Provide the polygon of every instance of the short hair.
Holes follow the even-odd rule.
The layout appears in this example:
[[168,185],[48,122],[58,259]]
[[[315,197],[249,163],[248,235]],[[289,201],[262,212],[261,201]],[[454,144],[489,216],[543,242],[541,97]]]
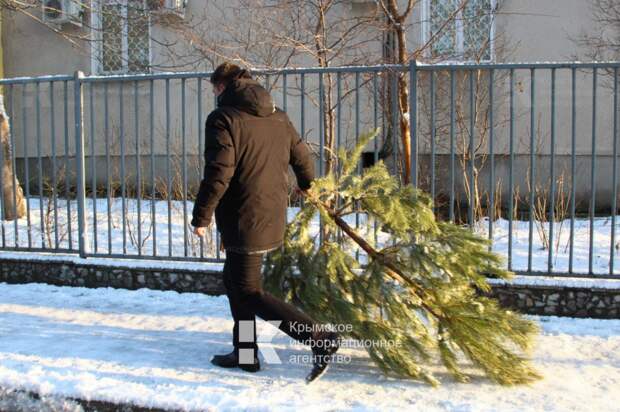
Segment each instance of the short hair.
[[234,80],[241,78],[246,78],[251,79],[251,75],[249,71],[238,66],[230,62],[224,62],[217,67],[210,77],[210,82],[215,85],[216,84],[222,84],[227,85]]

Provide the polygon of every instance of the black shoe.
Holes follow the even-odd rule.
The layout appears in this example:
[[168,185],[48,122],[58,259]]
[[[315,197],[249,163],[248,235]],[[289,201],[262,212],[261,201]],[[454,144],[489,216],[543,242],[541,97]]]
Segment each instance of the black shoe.
[[238,355],[234,350],[228,354],[222,355],[214,355],[212,359],[211,358],[211,363],[217,366],[228,368],[238,367],[243,370],[250,372],[256,372],[260,370],[260,363],[258,357],[254,356],[254,363],[250,364],[246,363],[240,364],[238,360]]
[[337,351],[340,345],[339,336],[336,332],[328,332],[318,339],[323,343],[312,346],[313,358],[313,366],[311,372],[306,377],[306,384],[314,381],[323,375],[327,370],[332,359],[332,355]]

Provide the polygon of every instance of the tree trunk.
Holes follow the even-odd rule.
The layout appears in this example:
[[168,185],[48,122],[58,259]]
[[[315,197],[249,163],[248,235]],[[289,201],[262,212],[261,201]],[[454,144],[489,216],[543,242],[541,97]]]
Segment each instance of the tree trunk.
[[[403,180],[405,184],[410,183],[411,171],[411,129],[410,120],[411,116],[409,112],[409,102],[408,83],[406,78],[406,74],[400,73],[398,85],[399,109],[401,134],[401,138],[403,147],[403,155],[404,173]],[[406,48],[406,37],[402,25],[397,28],[398,48],[398,63],[403,64],[408,63]]]
[[12,165],[11,147],[9,138],[10,134],[9,121],[4,109],[2,94],[0,96],[0,149],[2,153],[2,188],[0,195],[0,204],[2,208],[0,215],[0,220],[14,220],[25,216],[26,212],[25,200],[22,189],[14,173]]
[[[409,97],[407,73],[399,73],[398,84],[396,93],[398,93],[398,108],[400,120],[399,124],[401,136],[403,166],[402,171],[404,184],[409,184],[411,175],[411,129],[409,107]],[[387,29],[395,34],[397,46],[396,63],[403,65],[409,63],[409,58],[407,54],[406,35],[404,23],[412,11],[415,0],[409,0],[404,11],[400,14],[397,0],[390,0],[386,2],[382,0],[380,4],[387,19]],[[394,161],[397,162],[397,155],[398,151],[394,147]]]

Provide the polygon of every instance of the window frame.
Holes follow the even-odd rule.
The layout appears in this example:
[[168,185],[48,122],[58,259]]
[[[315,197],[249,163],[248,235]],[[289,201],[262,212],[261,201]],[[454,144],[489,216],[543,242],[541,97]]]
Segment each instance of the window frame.
[[[421,37],[422,41],[422,45],[426,44],[430,39],[431,35],[431,16],[430,9],[432,0],[423,0],[421,9],[422,22],[421,27],[422,33]],[[488,47],[489,47],[489,59],[482,59],[479,61],[487,63],[495,61],[495,30],[496,22],[495,17],[499,0],[490,0],[491,12],[491,20],[490,35]],[[456,52],[464,56],[464,28],[462,16],[463,10],[459,10],[455,22],[457,48]],[[441,61],[442,63],[453,64],[471,63],[476,61],[469,58],[458,58],[452,57]],[[425,58],[432,59],[432,46],[426,49],[423,54]]]
[[[90,22],[91,26],[91,72],[94,74],[113,75],[135,73],[129,71],[129,47],[128,24],[122,24],[121,45],[121,61],[122,69],[113,71],[107,71],[103,69],[103,36],[102,25],[103,27],[101,8],[104,2],[117,3],[121,5],[121,10],[125,23],[127,20],[128,7],[127,6],[128,0],[91,0],[90,4],[91,10]],[[152,65],[152,41],[151,37],[152,31],[152,23],[151,14],[148,8],[148,4],[147,0],[142,0],[145,8],[148,14],[148,67],[146,71],[137,73],[150,73]]]

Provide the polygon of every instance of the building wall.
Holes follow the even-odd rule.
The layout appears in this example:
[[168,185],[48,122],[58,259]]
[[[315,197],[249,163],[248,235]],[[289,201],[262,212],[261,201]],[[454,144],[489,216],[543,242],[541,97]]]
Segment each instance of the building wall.
[[[581,0],[548,0],[543,2],[534,0],[498,0],[499,5],[495,18],[497,61],[561,61],[571,60],[584,53],[571,39],[592,29],[590,2]],[[90,45],[82,43],[72,44],[31,18],[18,13],[5,11],[3,33],[9,37],[5,45],[7,77],[73,73],[77,69],[89,74],[91,72]],[[225,13],[217,16],[235,22],[235,18],[246,18],[234,15],[232,4],[228,9],[214,9],[212,3],[205,0],[189,0],[185,20],[190,21],[193,16],[202,16],[203,12]],[[422,0],[414,9],[408,23],[408,47],[412,51],[421,46]],[[365,3],[353,2],[348,6],[345,1],[339,10],[343,14],[357,16],[373,11],[372,2]],[[162,25],[154,25],[152,34],[154,38],[165,38],[183,44],[173,33]],[[66,24],[61,30],[69,36],[88,34],[88,24],[81,28]],[[165,64],[161,45],[152,44],[154,62]],[[294,62],[300,65],[313,62],[308,60]],[[89,22],[90,17],[88,11],[84,22]]]
[[[198,113],[197,80],[186,81],[185,116],[181,116],[183,109],[181,80],[170,80],[168,112],[165,104],[166,82],[160,80],[153,82],[154,110],[150,110],[150,82],[125,83],[121,97],[119,82],[107,83],[108,111],[104,107],[105,85],[84,86],[84,125],[87,157],[95,154],[97,166],[111,154],[113,175],[120,179],[120,169],[124,168],[130,180],[133,161],[121,166],[118,155],[152,154],[163,160],[169,152],[175,154],[174,162],[180,162],[185,131],[185,151],[195,164],[201,156],[202,123],[213,106],[213,99],[206,78],[201,85],[202,113]],[[583,54],[571,39],[591,27],[589,3],[581,0],[501,0],[495,23],[495,60],[499,62],[569,60]],[[30,176],[38,176],[36,156],[52,157],[53,153],[73,155],[75,151],[72,83],[67,84],[66,121],[63,82],[55,82],[53,93],[48,84],[13,86],[9,102],[12,113],[16,156],[30,157]],[[60,36],[26,16],[7,13],[2,27],[5,43],[5,71],[7,77],[71,74],[77,69],[91,75],[92,67],[89,44],[72,45]],[[589,157],[592,152],[592,73],[579,71],[577,75],[576,102],[576,153],[580,158],[579,188],[584,188],[584,200],[589,189]],[[530,151],[530,70],[517,70],[515,74],[515,151],[520,160],[516,179],[524,194],[527,184],[527,156]],[[538,180],[543,182],[549,177],[551,71],[538,71],[536,77],[535,138]],[[316,101],[318,94],[318,76],[306,76],[306,109],[302,115],[299,93],[300,77],[290,76],[288,80],[287,110],[297,129],[311,142],[319,143],[319,119]],[[571,154],[572,123],[571,84],[570,72],[558,69],[556,83],[556,154],[564,157],[555,174],[568,173],[566,156]],[[495,152],[498,156],[498,170],[506,171],[509,146],[507,71],[495,73]],[[597,90],[596,154],[611,155],[613,113],[608,79],[601,73]],[[420,73],[418,139],[424,168],[420,173],[428,182],[430,162],[427,157],[431,150],[430,93],[428,73]],[[439,155],[449,154],[447,80],[446,73],[437,75],[437,100],[435,148]],[[355,140],[357,112],[355,106],[354,75],[342,77],[344,99],[340,127],[343,142],[350,146]],[[363,87],[360,91],[360,131],[373,127],[373,89],[362,75]],[[408,29],[408,47],[412,52],[422,43],[422,11],[420,2],[413,12]],[[611,186],[611,162],[604,160],[597,165],[597,188],[608,203]],[[212,7],[212,3],[205,0],[190,0],[187,12],[188,18]],[[477,141],[482,143],[477,153],[483,156],[488,153],[488,132],[480,124],[475,131]],[[371,11],[370,3],[342,5],[342,13],[363,14]],[[153,63],[165,65],[170,62],[162,46],[152,44]],[[154,25],[153,36],[174,41],[179,39],[164,26]],[[88,182],[96,172],[98,182],[105,174],[87,158]],[[456,91],[466,108],[468,85],[465,76]],[[277,104],[283,106],[282,79],[272,90]],[[483,95],[488,92],[487,71],[475,83]],[[167,178],[168,165],[157,160],[156,176]],[[245,16],[231,15],[218,16],[242,27]],[[310,57],[293,61],[296,66],[316,66]],[[67,26],[66,34],[86,34],[85,28]],[[366,47],[380,55],[381,43],[371,41]],[[480,164],[480,175],[484,176],[483,187],[487,185],[488,168]],[[468,143],[467,133],[456,136],[461,145]],[[504,192],[507,185],[506,173],[502,173]],[[465,121],[471,113],[461,108]],[[437,179],[446,170],[436,168]],[[154,131],[151,145],[151,116]],[[380,122],[385,136],[387,125]],[[210,67],[206,62],[200,69],[206,70]],[[25,163],[17,168],[24,171]]]

